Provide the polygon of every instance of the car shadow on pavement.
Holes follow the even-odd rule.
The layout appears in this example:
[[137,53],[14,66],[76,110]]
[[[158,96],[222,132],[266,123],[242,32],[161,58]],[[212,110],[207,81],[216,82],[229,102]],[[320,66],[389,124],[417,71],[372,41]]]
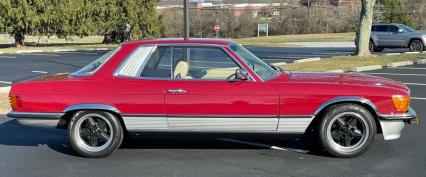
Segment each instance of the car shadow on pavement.
[[17,146],[35,146],[46,145],[50,148],[58,152],[65,154],[75,156],[79,156],[72,148],[68,142],[67,135],[66,131],[62,129],[53,129],[41,128],[29,127],[21,125],[15,120],[11,120],[0,123],[0,145]]
[[[270,150],[272,146],[282,148],[292,152],[300,153],[300,150],[307,154],[325,156],[329,156],[321,151],[314,151],[310,148],[313,144],[306,144],[298,136],[284,135],[240,135],[218,134],[182,134],[178,133],[170,134],[144,134],[139,137],[126,137],[120,149],[206,149],[247,149]],[[72,156],[79,156],[72,148],[68,141],[66,130],[62,129],[36,128],[21,125],[14,119],[0,122],[0,145],[17,146],[38,146],[45,145],[55,151]]]

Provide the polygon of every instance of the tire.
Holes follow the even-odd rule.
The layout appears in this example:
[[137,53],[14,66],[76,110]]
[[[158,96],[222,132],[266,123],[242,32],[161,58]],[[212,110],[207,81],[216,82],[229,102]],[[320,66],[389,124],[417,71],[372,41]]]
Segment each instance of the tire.
[[333,156],[343,158],[349,158],[358,156],[367,151],[372,144],[376,135],[377,129],[374,118],[370,112],[362,106],[355,104],[351,104],[341,104],[335,105],[326,110],[323,118],[320,123],[319,130],[319,139],[322,146],[327,152]]
[[79,154],[85,157],[98,158],[107,156],[113,153],[121,145],[124,136],[123,129],[117,117],[110,113],[101,111],[80,111],[74,115],[70,121],[68,129],[68,134],[70,143],[75,151]]
[[375,48],[376,48],[373,42],[370,40],[369,45],[369,49],[370,53],[374,52]]
[[384,47],[375,47],[374,52],[382,52],[384,49]]
[[425,48],[425,47],[422,41],[415,39],[417,40],[414,40],[410,41],[409,46],[408,45],[410,52],[423,52]]

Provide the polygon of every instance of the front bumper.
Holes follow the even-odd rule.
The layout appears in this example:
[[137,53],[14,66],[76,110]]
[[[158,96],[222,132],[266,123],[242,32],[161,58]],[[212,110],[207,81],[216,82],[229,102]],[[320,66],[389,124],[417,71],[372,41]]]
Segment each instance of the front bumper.
[[379,120],[384,138],[386,140],[391,140],[398,139],[401,135],[401,133],[406,124],[418,124],[418,120],[419,120],[415,111],[410,107],[408,112],[406,113],[401,114],[397,114],[379,115]]
[[9,117],[15,118],[17,121],[19,123],[26,126],[36,127],[51,128],[56,128],[58,125],[60,118],[65,114],[63,113],[44,113],[24,112],[10,112],[6,115]]

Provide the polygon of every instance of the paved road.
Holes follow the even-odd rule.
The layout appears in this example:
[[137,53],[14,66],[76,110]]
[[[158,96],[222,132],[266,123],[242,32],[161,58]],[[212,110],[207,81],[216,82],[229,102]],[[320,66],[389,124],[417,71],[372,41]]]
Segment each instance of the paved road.
[[[369,176],[399,177],[404,176],[425,176],[426,142],[423,137],[426,133],[426,121],[420,121],[420,125],[406,127],[400,140],[384,141],[382,136],[378,135],[374,144],[370,151],[359,157],[351,159],[338,159],[316,152],[308,152],[296,137],[288,136],[283,137],[257,136],[253,138],[241,137],[226,137],[185,135],[156,137],[149,135],[132,143],[128,143],[110,157],[101,159],[88,159],[77,156],[68,143],[65,131],[61,130],[23,127],[11,119],[1,116],[0,121],[0,176],[185,176],[210,176],[214,177],[225,176],[301,176],[305,177],[322,176],[332,177]],[[30,75],[31,71],[40,70],[54,72],[72,71],[88,62],[99,54],[84,54],[66,53],[59,56],[15,55],[16,59],[1,59],[0,70],[2,79],[17,78],[19,74]],[[413,100],[412,104],[420,116],[426,115],[426,80],[426,65],[414,65],[408,67],[392,68],[367,72],[374,75],[391,78],[408,84],[412,91]]]

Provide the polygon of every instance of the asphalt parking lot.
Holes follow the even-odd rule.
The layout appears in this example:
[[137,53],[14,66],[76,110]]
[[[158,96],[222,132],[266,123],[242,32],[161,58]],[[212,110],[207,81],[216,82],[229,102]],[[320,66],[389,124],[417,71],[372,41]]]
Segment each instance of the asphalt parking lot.
[[[274,136],[258,136],[253,138],[192,135],[164,135],[160,136],[146,135],[141,138],[127,143],[112,155],[106,158],[98,159],[89,159],[78,156],[69,145],[65,131],[61,130],[24,127],[12,119],[0,116],[0,176],[185,176],[210,176],[214,177],[225,176],[279,176],[308,177],[325,176],[329,177],[374,176],[398,177],[403,176],[425,176],[426,142],[423,136],[426,134],[425,121],[421,119],[420,125],[408,125],[399,140],[389,141],[384,141],[382,136],[378,135],[374,144],[368,152],[360,157],[349,159],[334,158],[320,152],[310,152],[301,142],[299,137],[291,136],[280,137]],[[74,71],[98,56],[103,52],[72,53],[54,53],[59,56],[37,55],[0,55],[0,62],[0,81],[10,81],[49,73]],[[399,68],[387,68],[380,70],[365,72],[369,74],[394,79],[407,84],[410,88],[413,99],[411,104],[421,118],[426,114],[426,65],[413,65]],[[2,58],[1,56],[11,56],[17,58]],[[34,71],[43,71],[48,73],[34,72]]]

